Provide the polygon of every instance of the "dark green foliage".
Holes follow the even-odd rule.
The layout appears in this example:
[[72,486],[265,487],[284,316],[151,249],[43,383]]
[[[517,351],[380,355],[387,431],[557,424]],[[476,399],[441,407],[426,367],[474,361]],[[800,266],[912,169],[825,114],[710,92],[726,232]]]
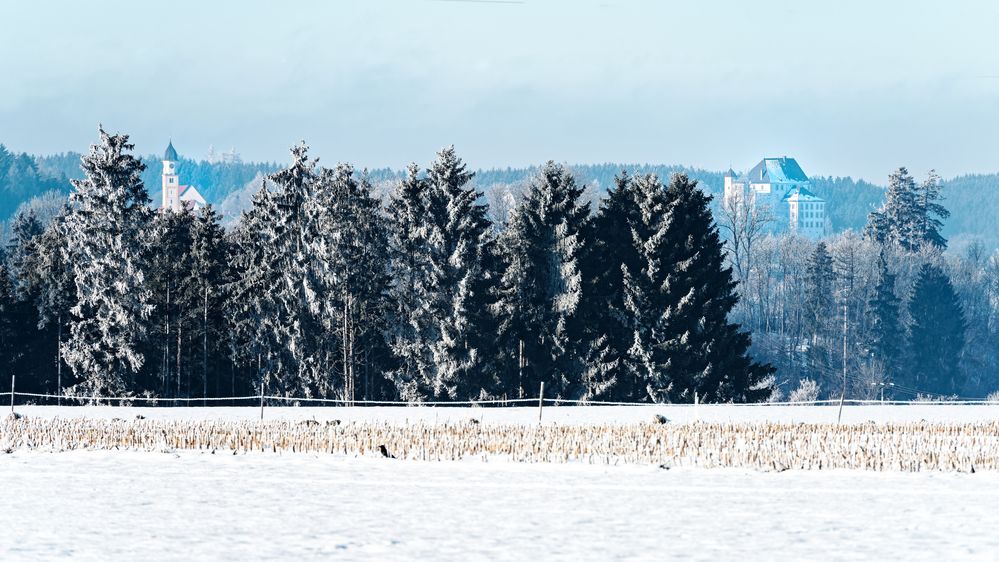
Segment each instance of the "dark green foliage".
[[500,241],[505,268],[500,284],[500,298],[496,306],[500,321],[499,330],[502,377],[508,396],[535,396],[542,381],[548,396],[575,398],[583,397],[587,391],[582,387],[582,336],[584,331],[579,310],[583,289],[579,263],[587,231],[589,207],[579,201],[583,190],[563,166],[548,161],[533,179],[524,200]]
[[960,393],[964,383],[960,362],[961,355],[965,345],[965,321],[962,306],[947,274],[940,268],[931,264],[924,264],[921,270],[908,305],[912,323],[910,331],[909,348],[910,363],[905,375],[900,378],[903,384],[911,388],[944,395],[956,395]]
[[870,339],[869,344],[871,357],[882,370],[887,381],[898,379],[902,373],[902,361],[904,357],[905,330],[900,318],[901,301],[895,292],[896,276],[889,272],[884,252],[879,255],[879,276],[875,292],[868,305],[870,320]]
[[639,210],[632,225],[633,243],[640,256],[638,269],[624,267],[625,302],[634,334],[634,341],[627,358],[625,371],[644,383],[646,398],[658,402],[693,402],[695,394],[706,402],[757,401],[768,397],[772,391],[767,380],[774,368],[754,363],[748,356],[750,336],[728,321],[728,314],[738,301],[731,269],[725,265],[722,244],[709,210],[710,199],[685,174],[675,174],[665,190],[656,176],[642,176],[633,181]]

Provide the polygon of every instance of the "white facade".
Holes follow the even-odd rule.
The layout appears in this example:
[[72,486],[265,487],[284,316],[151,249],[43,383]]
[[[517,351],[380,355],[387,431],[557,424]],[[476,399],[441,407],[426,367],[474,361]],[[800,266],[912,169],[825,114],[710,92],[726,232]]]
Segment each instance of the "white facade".
[[786,157],[763,159],[748,172],[738,177],[731,169],[724,178],[724,201],[726,205],[751,205],[759,207],[765,206],[773,216],[772,232],[790,231],[815,239],[821,238],[828,231],[824,200],[810,191],[811,183],[795,159]]
[[206,206],[207,202],[194,186],[187,186],[181,185],[177,171],[178,154],[170,141],[164,155],[162,177],[161,181],[162,189],[161,209],[165,211],[179,212],[185,208],[193,211]]

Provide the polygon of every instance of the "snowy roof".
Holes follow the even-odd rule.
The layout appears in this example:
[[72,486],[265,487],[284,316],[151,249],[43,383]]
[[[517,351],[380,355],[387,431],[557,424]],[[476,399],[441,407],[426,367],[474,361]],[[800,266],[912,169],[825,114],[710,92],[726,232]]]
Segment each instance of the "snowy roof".
[[188,202],[192,202],[198,205],[203,206],[207,204],[206,200],[194,186],[180,186],[180,193],[179,197],[181,201]]
[[823,198],[819,197],[805,188],[800,186],[796,186],[789,190],[783,197],[783,201],[810,202],[825,202]]
[[178,155],[172,144],[172,139],[168,145],[165,151],[164,156],[164,160],[169,161],[178,161]]
[[794,158],[782,157],[776,158],[764,158],[739,180],[751,183],[787,183],[808,182],[808,178]]

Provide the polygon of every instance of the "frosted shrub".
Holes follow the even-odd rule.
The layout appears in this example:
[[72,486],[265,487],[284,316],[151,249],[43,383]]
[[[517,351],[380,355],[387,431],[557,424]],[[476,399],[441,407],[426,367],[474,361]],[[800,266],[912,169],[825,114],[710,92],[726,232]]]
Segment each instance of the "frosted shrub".
[[819,386],[817,382],[811,379],[802,379],[799,384],[799,387],[790,393],[789,398],[789,402],[813,402],[818,399],[819,391]]
[[988,395],[986,399],[989,402],[995,403],[999,403],[999,391],[994,391]]

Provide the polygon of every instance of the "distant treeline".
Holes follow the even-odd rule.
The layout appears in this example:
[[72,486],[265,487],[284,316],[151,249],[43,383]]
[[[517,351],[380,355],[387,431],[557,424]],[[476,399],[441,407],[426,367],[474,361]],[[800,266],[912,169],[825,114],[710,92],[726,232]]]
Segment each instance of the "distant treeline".
[[[12,153],[0,143],[0,222],[9,220],[21,204],[50,191],[68,195],[71,188],[68,179],[81,179],[80,164],[81,154],[73,152],[44,156]],[[999,207],[999,199],[988,196],[999,191],[999,174],[960,176],[943,182],[943,194],[952,215],[943,232],[957,247],[976,239],[988,247],[999,247],[999,233],[991,223]],[[195,185],[207,199],[224,211],[240,212],[242,205],[222,205],[226,198],[245,189],[247,197],[257,186],[247,187],[257,176],[271,174],[279,168],[275,163],[241,162],[209,162],[182,156],[178,164],[179,174],[184,184]],[[811,178],[814,192],[827,200],[827,211],[834,232],[863,229],[869,213],[881,204],[884,194],[884,186],[848,177],[815,176]],[[706,192],[717,195],[723,190],[723,173],[675,165],[612,163],[569,165],[579,184],[593,188],[601,195],[614,186],[614,176],[625,170],[632,174],[654,173],[661,177],[667,177],[676,172],[683,172],[696,181]],[[485,192],[497,185],[523,185],[538,171],[536,167],[477,169],[474,184],[476,188]],[[159,155],[139,157],[146,166],[142,179],[156,204],[161,171]],[[402,180],[406,170],[379,168],[365,170],[367,179],[374,184]]]

